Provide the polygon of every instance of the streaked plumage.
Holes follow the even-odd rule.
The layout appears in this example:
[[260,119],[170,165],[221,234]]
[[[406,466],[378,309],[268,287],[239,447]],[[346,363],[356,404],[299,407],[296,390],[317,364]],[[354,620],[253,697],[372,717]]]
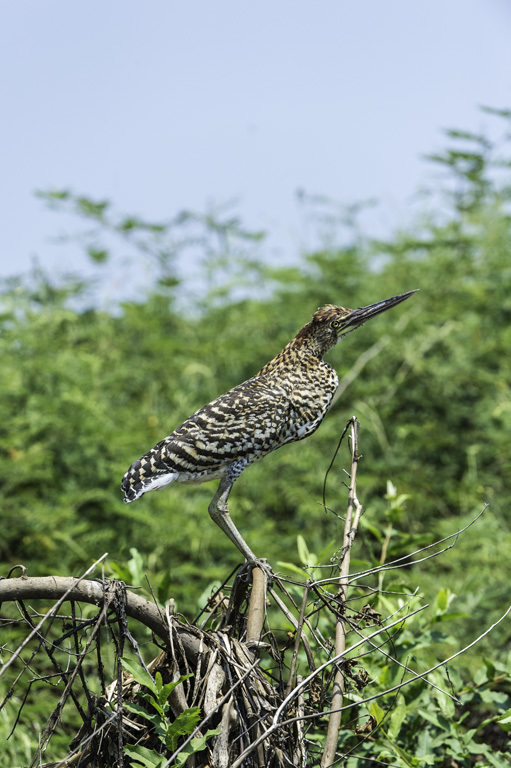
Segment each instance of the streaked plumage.
[[372,305],[355,310],[329,305],[317,311],[310,322],[305,325],[283,350],[254,376],[201,408],[129,468],[122,481],[125,502],[131,502],[150,490],[160,489],[174,482],[199,483],[221,478],[220,486],[208,510],[212,517],[249,561],[257,560],[230,519],[227,508],[227,500],[233,483],[247,466],[287,443],[305,438],[317,429],[330,406],[338,385],[338,378],[334,369],[321,358],[342,337],[369,319],[408,298],[415,290]]

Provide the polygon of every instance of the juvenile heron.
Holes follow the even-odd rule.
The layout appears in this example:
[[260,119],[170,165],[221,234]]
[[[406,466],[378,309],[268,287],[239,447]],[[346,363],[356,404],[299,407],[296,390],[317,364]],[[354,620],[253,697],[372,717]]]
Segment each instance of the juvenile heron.
[[352,310],[341,306],[327,305],[319,310],[276,357],[269,362],[253,377],[235,387],[198,410],[152,449],[131,465],[121,481],[126,503],[131,502],[150,491],[161,489],[175,482],[194,484],[220,479],[219,486],[209,506],[209,514],[250,563],[258,560],[235,526],[228,512],[228,498],[233,485],[246,467],[287,443],[303,439],[315,432],[330,407],[339,383],[337,372],[322,358],[339,340],[372,318],[408,299],[416,291],[409,291],[365,307]]

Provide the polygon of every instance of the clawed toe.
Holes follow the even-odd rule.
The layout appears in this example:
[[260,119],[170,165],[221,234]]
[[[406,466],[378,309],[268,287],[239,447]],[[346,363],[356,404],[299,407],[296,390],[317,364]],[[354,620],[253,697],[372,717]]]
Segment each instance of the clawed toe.
[[254,569],[257,568],[263,572],[265,576],[268,588],[273,587],[274,573],[268,561],[264,558],[255,558],[254,560],[246,561],[239,571],[238,576],[252,575]]

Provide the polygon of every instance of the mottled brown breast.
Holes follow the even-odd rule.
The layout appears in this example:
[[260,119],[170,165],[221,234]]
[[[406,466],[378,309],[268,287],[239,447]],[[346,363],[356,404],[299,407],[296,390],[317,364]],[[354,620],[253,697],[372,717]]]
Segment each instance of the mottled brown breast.
[[336,371],[322,359],[307,352],[291,342],[279,355],[262,369],[260,375],[271,381],[276,381],[290,402],[289,420],[286,427],[287,441],[302,439],[313,433],[323,419],[331,403],[338,386],[338,377]]

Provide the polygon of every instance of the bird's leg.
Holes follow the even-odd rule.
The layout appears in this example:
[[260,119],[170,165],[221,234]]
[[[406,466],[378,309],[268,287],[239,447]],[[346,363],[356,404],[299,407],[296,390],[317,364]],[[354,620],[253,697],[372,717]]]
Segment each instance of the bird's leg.
[[257,561],[256,556],[248,546],[236,527],[229,514],[228,507],[228,498],[232,487],[236,478],[242,472],[234,473],[229,471],[226,474],[221,480],[218,489],[209,506],[208,510],[212,519],[222,530],[243,555],[247,561],[253,563]]
[[236,463],[231,464],[221,481],[215,495],[210,503],[208,510],[212,519],[222,530],[243,555],[247,562],[243,568],[256,566],[260,567],[264,573],[269,583],[273,582],[273,573],[271,568],[265,560],[256,557],[243,538],[236,527],[229,514],[228,507],[228,500],[230,492],[235,481],[246,466],[244,460]]

